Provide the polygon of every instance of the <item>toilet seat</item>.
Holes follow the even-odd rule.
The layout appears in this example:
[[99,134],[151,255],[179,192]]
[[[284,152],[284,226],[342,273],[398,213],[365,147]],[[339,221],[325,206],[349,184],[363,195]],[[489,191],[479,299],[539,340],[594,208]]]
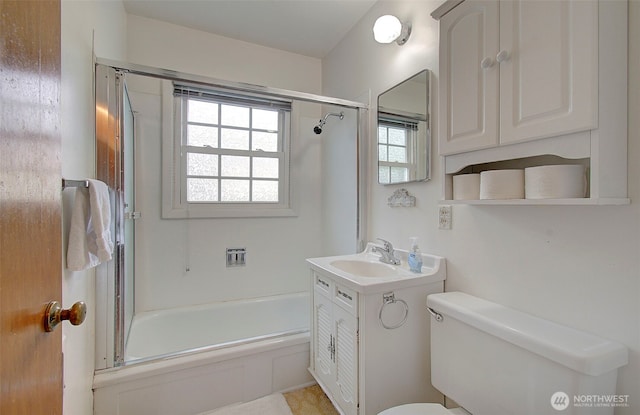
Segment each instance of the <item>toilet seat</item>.
[[471,415],[462,408],[448,409],[439,404],[431,403],[412,403],[389,408],[379,413],[378,415]]

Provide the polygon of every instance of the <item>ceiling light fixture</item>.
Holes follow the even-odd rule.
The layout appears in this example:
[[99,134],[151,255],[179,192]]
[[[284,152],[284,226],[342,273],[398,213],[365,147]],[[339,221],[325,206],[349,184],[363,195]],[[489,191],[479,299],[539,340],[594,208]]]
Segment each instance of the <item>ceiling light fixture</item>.
[[403,45],[408,39],[411,32],[411,25],[408,23],[403,23],[396,17],[392,15],[385,15],[378,18],[373,26],[374,38],[378,43],[388,44],[394,41],[399,45]]

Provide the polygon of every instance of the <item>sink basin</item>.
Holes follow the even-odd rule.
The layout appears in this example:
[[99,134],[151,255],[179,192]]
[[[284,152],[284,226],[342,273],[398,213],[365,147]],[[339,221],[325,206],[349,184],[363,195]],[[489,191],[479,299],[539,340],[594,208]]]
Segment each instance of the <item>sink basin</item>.
[[327,276],[341,285],[361,293],[384,292],[397,289],[416,286],[428,283],[440,283],[446,279],[446,259],[441,257],[422,253],[423,265],[421,274],[410,272],[407,263],[408,251],[399,249],[395,249],[396,257],[402,261],[400,265],[387,264],[380,261],[381,255],[377,251],[380,246],[373,243],[368,243],[362,252],[355,254],[310,258],[306,259],[314,272]]
[[330,265],[347,273],[362,277],[382,278],[385,277],[392,276],[397,273],[396,268],[390,265],[379,262],[364,261],[360,260],[344,259],[346,260],[337,260],[330,262]]

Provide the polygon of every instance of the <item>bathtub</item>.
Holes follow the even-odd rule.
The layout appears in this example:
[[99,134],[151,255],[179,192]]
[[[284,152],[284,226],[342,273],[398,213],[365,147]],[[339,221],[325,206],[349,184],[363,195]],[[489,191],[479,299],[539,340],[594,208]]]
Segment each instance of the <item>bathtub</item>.
[[98,371],[94,377],[94,415],[182,415],[196,414],[234,403],[248,401],[273,393],[305,386],[314,383],[307,370],[309,362],[309,293],[300,293],[247,300],[224,302],[209,305],[141,313],[134,318],[126,348],[125,366]]

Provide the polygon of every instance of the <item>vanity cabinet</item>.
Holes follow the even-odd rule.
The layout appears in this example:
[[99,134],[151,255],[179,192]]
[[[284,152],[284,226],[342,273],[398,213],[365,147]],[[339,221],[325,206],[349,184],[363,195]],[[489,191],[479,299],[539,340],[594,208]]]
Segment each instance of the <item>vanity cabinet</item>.
[[[627,193],[627,73],[628,14],[626,1],[606,1],[448,0],[430,14],[440,22],[439,69],[438,150],[443,159],[443,198],[444,203],[499,204],[628,204]],[[525,168],[552,164],[583,164],[588,172],[587,196],[583,198],[536,200],[523,199],[505,200],[453,201],[452,176],[465,173],[479,173],[486,170],[510,168]]]
[[345,415],[357,415],[357,360],[358,350],[357,293],[340,286],[330,279],[314,273],[313,310],[313,340],[315,376],[329,391],[335,404],[339,406]]
[[597,126],[598,26],[597,1],[576,1],[542,2],[519,0],[501,1],[465,1],[443,16],[440,21],[440,154],[445,155],[592,129]]
[[[337,262],[361,261],[365,264],[394,268],[378,261],[379,255],[372,253],[372,244],[368,244],[364,253],[347,256],[306,259],[310,265],[311,311],[310,372],[337,409],[343,415],[375,415],[387,408],[410,402],[441,402],[442,396],[430,383],[430,318],[425,306],[428,294],[443,292],[446,275],[446,264],[444,258],[423,254],[423,274],[411,274],[405,265],[396,268],[403,268],[388,277],[355,276],[332,266]],[[408,253],[396,249],[405,264]]]

